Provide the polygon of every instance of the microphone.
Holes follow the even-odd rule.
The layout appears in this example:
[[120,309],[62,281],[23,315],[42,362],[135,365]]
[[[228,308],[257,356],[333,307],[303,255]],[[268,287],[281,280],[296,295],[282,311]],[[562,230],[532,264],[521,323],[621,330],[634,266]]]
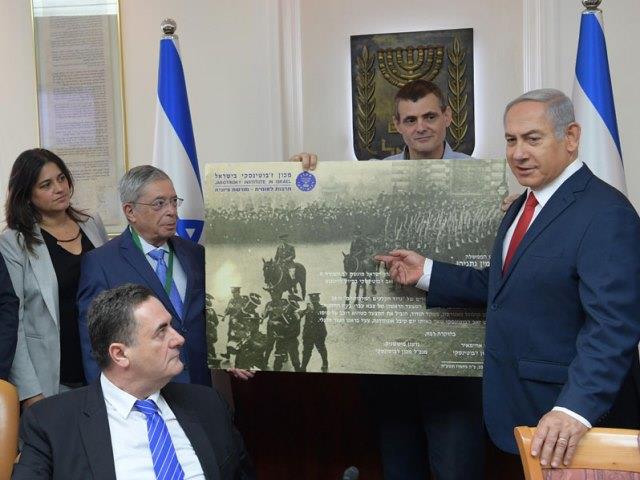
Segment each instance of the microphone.
[[359,478],[359,469],[354,466],[349,466],[344,472],[342,478],[342,480],[358,480]]

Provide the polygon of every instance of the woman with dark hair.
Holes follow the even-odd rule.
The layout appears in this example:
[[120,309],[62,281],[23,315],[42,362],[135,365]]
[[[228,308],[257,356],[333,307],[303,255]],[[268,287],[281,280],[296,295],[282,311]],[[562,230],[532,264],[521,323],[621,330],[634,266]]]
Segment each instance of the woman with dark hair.
[[14,163],[10,175],[5,209],[7,228],[0,236],[0,251],[5,259],[16,294],[20,299],[18,341],[9,380],[17,386],[24,408],[43,398],[85,384],[77,322],[76,298],[82,254],[107,242],[107,234],[99,217],[93,217],[72,206],[73,180],[68,168],[57,155],[45,149],[31,149],[20,154]]

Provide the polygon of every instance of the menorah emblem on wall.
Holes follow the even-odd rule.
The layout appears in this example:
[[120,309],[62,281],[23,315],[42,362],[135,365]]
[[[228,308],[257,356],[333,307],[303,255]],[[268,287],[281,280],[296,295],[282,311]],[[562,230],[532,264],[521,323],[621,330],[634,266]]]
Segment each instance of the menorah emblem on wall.
[[403,48],[399,47],[395,48],[382,49],[377,52],[379,69],[385,79],[393,85],[399,88],[411,81],[423,78],[427,80],[433,80],[438,74],[442,66],[445,51],[445,47],[441,45],[416,46],[410,46]]
[[398,90],[410,82],[422,79],[433,82],[440,88],[445,97],[446,104],[451,110],[451,123],[448,128],[446,140],[453,150],[470,153],[474,150],[473,33],[473,29],[463,29],[359,35],[351,37],[352,93],[352,103],[354,151],[358,159],[383,158],[402,151],[405,145],[394,124],[395,105],[394,98]]

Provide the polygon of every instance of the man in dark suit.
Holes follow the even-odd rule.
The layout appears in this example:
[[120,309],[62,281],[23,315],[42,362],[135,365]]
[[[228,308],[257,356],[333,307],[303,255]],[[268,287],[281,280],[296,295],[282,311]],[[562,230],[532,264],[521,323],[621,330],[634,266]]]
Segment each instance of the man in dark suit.
[[95,299],[89,311],[89,334],[97,362],[102,371],[99,380],[88,386],[42,400],[26,411],[22,419],[21,434],[25,445],[12,478],[29,480],[46,479],[165,479],[202,478],[221,480],[249,480],[255,477],[241,438],[234,426],[228,408],[216,390],[198,385],[167,383],[184,368],[179,353],[185,339],[171,326],[172,316],[147,287],[128,284],[101,293]]
[[[571,101],[558,90],[544,89],[527,93],[508,104],[504,117],[507,159],[514,176],[528,190],[510,207],[498,231],[489,269],[478,270],[432,261],[404,249],[381,256],[394,280],[427,289],[429,307],[487,307],[483,396],[485,424],[494,443],[505,452],[517,453],[513,432],[514,425],[539,425],[530,453],[540,456],[542,464],[569,463],[581,436],[593,425],[631,426],[638,421],[637,403],[629,374],[640,337],[640,322],[636,319],[640,308],[640,221],[634,208],[622,194],[599,179],[577,158],[581,127],[575,123]],[[625,402],[634,408],[623,408]]]
[[185,339],[185,346],[181,352],[185,369],[174,381],[211,385],[211,379],[206,358],[204,267],[204,250],[202,246],[176,236],[177,208],[182,200],[178,198],[170,178],[162,171],[147,164],[129,170],[120,181],[119,188],[123,211],[129,224],[122,234],[83,257],[78,294],[79,322],[85,375],[89,383],[99,376],[99,371],[91,351],[87,326],[87,312],[92,299],[102,291],[127,283],[141,284],[149,287],[173,317],[173,326]]
[[0,255],[0,379],[7,380],[13,361],[17,342],[19,301],[15,294],[11,280],[3,257]]

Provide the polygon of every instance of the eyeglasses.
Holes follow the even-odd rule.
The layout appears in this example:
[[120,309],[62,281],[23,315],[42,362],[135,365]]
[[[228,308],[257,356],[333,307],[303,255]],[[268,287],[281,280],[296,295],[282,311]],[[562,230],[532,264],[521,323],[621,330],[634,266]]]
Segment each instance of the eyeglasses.
[[132,202],[133,204],[149,206],[155,211],[160,211],[169,205],[172,207],[177,208],[183,203],[183,198],[174,197],[169,199],[161,198],[157,199],[150,203],[136,202]]

